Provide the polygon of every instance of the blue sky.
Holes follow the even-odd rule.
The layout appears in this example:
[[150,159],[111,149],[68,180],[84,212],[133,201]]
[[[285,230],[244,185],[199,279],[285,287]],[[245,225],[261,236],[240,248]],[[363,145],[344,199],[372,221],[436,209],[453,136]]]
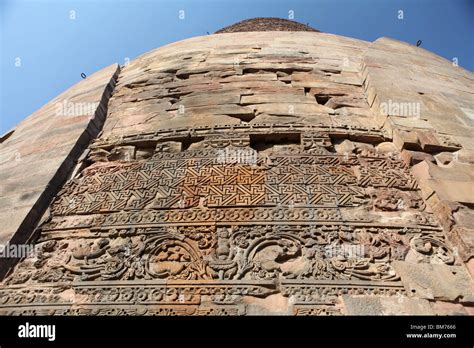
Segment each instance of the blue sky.
[[[66,1],[40,0],[0,0],[0,135],[72,85],[81,80],[81,73],[90,74],[115,62],[123,64],[126,58],[132,59],[147,51],[171,42],[195,36],[204,35],[241,20],[254,17],[273,17],[288,18],[289,10],[294,11],[294,19],[325,32],[372,41],[382,36],[386,36],[412,43],[422,40],[422,46],[450,60],[456,57],[461,66],[474,72],[474,0],[315,0],[309,1],[249,0],[196,0],[192,1],[126,0],[119,1],[101,0]],[[184,10],[185,19],[179,19],[180,10]],[[398,19],[399,10],[403,11],[403,20]]]

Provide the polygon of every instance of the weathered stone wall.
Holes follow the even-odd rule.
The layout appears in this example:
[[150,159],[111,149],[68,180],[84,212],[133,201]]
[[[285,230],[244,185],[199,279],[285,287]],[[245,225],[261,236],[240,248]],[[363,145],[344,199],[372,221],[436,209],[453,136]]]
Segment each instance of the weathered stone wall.
[[[474,142],[472,136],[474,132],[474,78],[473,74],[425,50],[397,41],[383,38],[374,42],[364,54],[365,84],[370,104],[378,117],[378,124],[386,129],[404,160],[410,165],[414,165],[413,172],[422,191],[423,197],[448,232],[448,236],[457,247],[462,259],[466,262],[474,256],[474,214],[471,207],[474,202]],[[419,115],[403,114],[403,108],[383,108],[383,103],[388,104],[416,103],[420,105]]]
[[[1,224],[0,237],[0,245],[27,243],[41,216],[42,217],[52,200],[74,168],[76,161],[93,139],[97,137],[105,119],[108,99],[113,89],[113,85],[118,72],[118,64],[106,68],[75,85],[23,121],[3,138],[0,144],[0,220]],[[0,277],[4,276],[11,264],[11,260],[3,258],[0,264]]]
[[[59,193],[51,206],[51,218],[39,226],[38,253],[22,261],[0,289],[2,313],[65,314],[178,314],[198,315],[285,314],[309,315],[368,314],[472,314],[473,284],[465,263],[470,257],[469,224],[472,218],[469,193],[462,188],[455,198],[451,190],[441,191],[453,181],[469,183],[473,174],[469,158],[469,135],[458,133],[442,123],[460,123],[472,128],[469,114],[472,104],[472,75],[422,50],[384,38],[372,43],[327,34],[306,32],[257,32],[223,34],[199,37],[167,45],[142,56],[121,70],[108,110],[103,132],[84,154],[77,171]],[[464,111],[443,122],[440,97],[451,101],[443,106]],[[415,103],[411,112],[400,112],[401,102]],[[449,92],[435,89],[442,75]],[[443,201],[455,210],[448,211],[437,204]],[[440,172],[449,183],[435,182]],[[438,72],[436,76],[427,76],[430,67]]]

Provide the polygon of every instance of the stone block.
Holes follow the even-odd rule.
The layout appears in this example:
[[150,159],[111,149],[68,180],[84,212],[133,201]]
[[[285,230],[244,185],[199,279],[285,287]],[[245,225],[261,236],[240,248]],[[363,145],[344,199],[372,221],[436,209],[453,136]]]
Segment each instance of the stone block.
[[453,153],[449,152],[443,152],[436,154],[434,157],[436,161],[436,163],[440,166],[446,166],[450,164],[454,160],[455,156]]
[[454,153],[455,157],[456,160],[462,163],[474,164],[474,150],[470,149],[463,148],[457,152]]
[[470,204],[474,204],[474,186],[472,182],[465,182],[449,180],[432,180],[431,185],[435,190],[440,200]]
[[367,100],[366,102],[365,98],[354,96],[334,96],[329,99],[324,105],[332,109],[335,109],[343,107],[364,108],[368,107]]
[[451,152],[459,150],[462,146],[451,137],[446,135],[435,134],[434,132],[422,131],[417,131],[419,141],[423,151],[430,153],[446,151],[451,151]]
[[409,117],[399,117],[391,116],[387,119],[389,120],[388,122],[392,128],[393,129],[400,129],[406,128],[407,130],[422,129],[432,129],[432,127],[428,121],[419,118]]
[[393,153],[397,152],[397,149],[394,143],[390,142],[382,142],[376,146],[376,151],[379,153],[384,154]]
[[431,302],[431,305],[433,313],[437,315],[468,315],[468,313],[463,305],[459,303],[455,303],[439,301],[433,301],[435,302]]
[[346,314],[351,315],[432,315],[433,312],[427,300],[410,298],[405,296],[393,296],[389,297],[377,296],[364,296],[344,295],[342,298]]
[[410,150],[414,150],[416,151],[421,150],[421,147],[418,140],[418,135],[417,133],[412,131],[398,130],[394,130],[393,133],[393,141],[399,150],[407,149]]
[[135,157],[135,146],[118,146],[113,148],[107,158],[111,161],[131,161],[136,158]]
[[355,146],[354,143],[349,140],[345,139],[340,142],[335,144],[335,146],[334,146],[338,154],[351,154],[355,150]]
[[[461,259],[466,262],[474,257],[474,229],[461,226],[456,226],[448,233],[448,238],[451,242],[451,244],[457,248],[457,252]],[[472,266],[468,266],[470,270],[472,272]],[[473,275],[473,273],[470,274]]]
[[393,266],[400,277],[403,284],[408,294],[424,299],[435,300],[470,302],[474,301],[474,283],[466,270],[464,266],[450,266],[442,264],[437,264],[415,263],[400,261],[394,261]]
[[436,161],[435,160],[431,154],[429,154],[422,152],[418,151],[402,150],[401,155],[401,157],[406,164],[412,166],[417,164],[426,160],[426,161],[434,163]]

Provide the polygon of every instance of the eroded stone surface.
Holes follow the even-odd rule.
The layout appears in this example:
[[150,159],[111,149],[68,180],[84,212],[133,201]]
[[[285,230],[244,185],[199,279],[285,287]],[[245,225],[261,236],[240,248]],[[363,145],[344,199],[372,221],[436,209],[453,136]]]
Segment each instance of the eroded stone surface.
[[[75,166],[75,162],[84,150],[97,135],[105,121],[106,106],[118,73],[118,65],[114,64],[90,76],[69,89],[34,113],[18,125],[0,144],[0,221],[2,227],[0,233],[0,244],[21,244],[26,242],[51,201]],[[4,275],[10,265],[10,261],[2,260],[0,267],[0,276]]]
[[[428,301],[423,299],[416,299],[404,296],[394,297],[368,296],[351,296],[345,295],[343,298],[344,307],[347,315],[433,315],[434,313]],[[442,308],[443,314],[447,314],[445,308]]]
[[441,264],[416,264],[408,262],[396,261],[393,265],[400,277],[408,293],[414,296],[427,299],[432,299],[450,301],[457,301],[471,303],[474,299],[473,283],[464,266],[453,266],[447,267]]
[[0,287],[0,312],[8,314],[254,315],[453,314],[470,313],[473,285],[463,263],[473,256],[472,190],[474,177],[470,142],[473,75],[421,49],[383,37],[373,43],[316,32],[237,32],[188,39],[153,50],[122,68],[109,104],[103,132],[84,153],[72,176],[50,205],[51,217],[37,227],[39,252],[22,261]]

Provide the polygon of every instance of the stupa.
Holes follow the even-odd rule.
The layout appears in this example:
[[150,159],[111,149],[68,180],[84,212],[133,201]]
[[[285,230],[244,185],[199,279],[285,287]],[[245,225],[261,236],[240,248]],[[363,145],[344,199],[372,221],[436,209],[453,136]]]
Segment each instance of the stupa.
[[302,315],[473,314],[474,288],[474,74],[422,48],[385,37],[371,42],[320,32],[304,24],[273,18],[261,18],[238,23],[211,35],[190,38],[155,49],[123,66],[114,64],[84,79],[27,118],[0,139],[1,174],[0,241],[8,251],[22,245],[35,247],[26,256],[10,255],[1,259],[0,315],[246,315],[261,314]]

